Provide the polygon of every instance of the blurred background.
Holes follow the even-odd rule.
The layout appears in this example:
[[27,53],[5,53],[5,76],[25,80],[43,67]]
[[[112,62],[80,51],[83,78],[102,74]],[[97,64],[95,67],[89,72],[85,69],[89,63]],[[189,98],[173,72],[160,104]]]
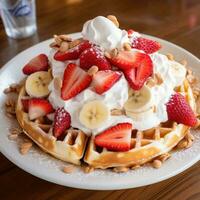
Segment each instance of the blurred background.
[[17,40],[9,38],[6,36],[2,22],[0,20],[0,44],[1,48],[0,53],[0,64],[1,66],[18,53],[26,48],[46,39],[51,38],[53,34],[69,33],[81,31],[83,23],[87,20],[98,15],[106,15],[111,14],[115,15],[120,23],[120,28],[127,29],[131,28],[137,31],[166,39],[183,47],[190,51],[197,56],[200,56],[199,48],[200,44],[200,40],[197,39],[200,35],[200,0],[141,0],[137,1],[129,0],[64,0],[44,0],[46,1],[36,0],[37,24],[37,32],[32,36],[25,39]]

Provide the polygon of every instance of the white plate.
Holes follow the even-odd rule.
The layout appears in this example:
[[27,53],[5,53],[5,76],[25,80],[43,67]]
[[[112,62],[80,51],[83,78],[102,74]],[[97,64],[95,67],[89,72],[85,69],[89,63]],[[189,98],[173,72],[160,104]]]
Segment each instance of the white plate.
[[[27,155],[23,156],[19,153],[16,142],[8,140],[7,136],[9,133],[9,129],[14,122],[9,120],[4,113],[4,104],[6,96],[3,92],[4,88],[8,87],[11,83],[15,83],[24,77],[21,70],[25,63],[35,56],[40,53],[44,53],[48,54],[49,50],[48,46],[52,40],[47,40],[36,45],[26,50],[19,54],[7,63],[0,71],[0,104],[1,108],[0,115],[0,150],[8,159],[24,170],[38,177],[57,184],[78,188],[89,189],[105,190],[118,189],[133,188],[158,182],[171,177],[187,169],[200,159],[200,135],[197,131],[193,131],[196,139],[192,147],[189,149],[173,153],[172,158],[166,161],[160,169],[154,169],[150,167],[143,167],[137,170],[119,174],[120,173],[115,173],[109,170],[97,170],[89,174],[85,174],[80,170],[77,171],[71,174],[65,174],[60,170],[64,163],[64,162],[57,160],[34,147]],[[149,37],[155,39],[163,45],[163,53],[172,52],[177,60],[185,59],[188,61],[188,65],[200,76],[200,69],[199,71],[200,61],[195,56],[183,49],[169,42],[156,38],[148,36]],[[81,35],[77,34],[72,34],[73,38],[79,37]]]

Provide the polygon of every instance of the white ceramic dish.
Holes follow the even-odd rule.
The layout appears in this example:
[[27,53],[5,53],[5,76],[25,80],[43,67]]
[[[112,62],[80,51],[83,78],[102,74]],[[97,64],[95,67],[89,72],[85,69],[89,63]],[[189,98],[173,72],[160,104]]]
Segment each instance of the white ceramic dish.
[[[40,53],[49,53],[49,45],[52,40],[47,40],[36,45],[20,53],[7,63],[0,71],[0,104],[1,108],[0,115],[0,151],[11,161],[24,170],[38,177],[57,184],[78,188],[89,189],[106,190],[132,188],[147,185],[161,181],[176,175],[187,169],[195,163],[200,160],[200,133],[197,131],[193,131],[195,137],[195,141],[192,147],[189,149],[173,153],[172,158],[166,161],[160,169],[154,169],[150,167],[143,167],[137,170],[119,174],[108,170],[97,170],[90,174],[86,174],[79,170],[71,174],[64,174],[61,170],[62,165],[63,167],[64,162],[58,160],[48,155],[34,147],[28,154],[24,156],[19,153],[17,143],[13,141],[8,140],[7,136],[9,133],[9,129],[14,122],[7,118],[4,113],[4,104],[6,96],[2,91],[11,84],[19,81],[23,76],[21,70],[25,63],[35,56]],[[165,53],[172,52],[175,56],[176,60],[187,59],[188,64],[197,75],[200,75],[200,62],[197,58],[187,51],[173,44],[155,37],[145,36],[156,40],[163,45],[162,52]],[[80,37],[79,32],[71,35],[74,38]]]

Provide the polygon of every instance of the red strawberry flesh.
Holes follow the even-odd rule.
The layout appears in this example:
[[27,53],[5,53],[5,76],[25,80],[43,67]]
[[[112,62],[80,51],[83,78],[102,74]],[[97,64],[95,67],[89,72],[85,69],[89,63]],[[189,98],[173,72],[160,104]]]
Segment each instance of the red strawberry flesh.
[[143,50],[145,53],[150,54],[151,54],[159,50],[161,47],[160,43],[157,42],[146,38],[140,37],[139,37],[135,40],[133,40],[132,47],[133,48],[140,49],[138,50]]
[[101,50],[94,46],[90,48],[89,48],[82,52],[82,54],[80,56],[80,67],[84,69],[89,69],[91,66],[96,65],[99,69],[100,70],[106,70],[111,69],[110,63],[108,61]]
[[81,53],[86,49],[91,47],[91,43],[89,41],[85,40],[78,45],[70,49],[65,52],[63,52],[57,51],[54,56],[54,59],[60,61],[71,60],[78,59]]
[[92,83],[95,90],[98,94],[101,94],[105,92],[111,88],[120,78],[122,74],[119,72],[110,70],[107,70],[103,71],[98,71],[93,77],[93,81]]
[[49,102],[49,101],[45,99],[35,98],[31,98],[33,99],[29,99],[29,104],[28,113],[30,120],[33,120],[39,117],[41,117],[53,112],[54,112],[54,110],[52,106]]
[[89,86],[92,80],[92,77],[86,73],[83,69],[79,68],[76,64],[70,63],[66,68],[64,72],[62,88],[61,89],[61,96],[63,100],[67,100],[75,96],[85,89]]
[[44,54],[39,54],[39,55],[30,60],[23,68],[22,70],[24,74],[29,75],[35,72],[40,71],[47,71],[48,69],[48,57]]
[[195,116],[195,114],[190,106],[187,102],[184,96],[179,93],[175,93],[171,98],[167,104],[166,105],[167,109],[168,117],[169,120],[189,126],[193,127],[197,124],[197,120]]
[[140,64],[140,63],[144,58],[145,54],[138,52],[134,51],[136,52],[130,51],[119,51],[117,55],[118,56],[111,57],[110,60],[111,63],[116,66],[120,69],[122,70],[126,70],[132,68],[137,68]]
[[124,74],[131,88],[135,90],[138,90],[142,88],[146,80],[152,75],[153,71],[153,66],[151,58],[146,54],[144,54],[143,53],[144,57],[140,62],[138,67],[136,68],[131,68],[127,70],[124,70]]
[[69,113],[62,107],[63,108],[59,108],[55,111],[54,120],[53,131],[53,135],[57,138],[59,137],[70,127],[71,123],[71,117]]
[[98,135],[96,136],[94,141],[97,146],[103,147],[109,150],[114,151],[126,151],[130,150],[131,141],[132,125],[133,124],[127,123],[120,123],[104,131]]

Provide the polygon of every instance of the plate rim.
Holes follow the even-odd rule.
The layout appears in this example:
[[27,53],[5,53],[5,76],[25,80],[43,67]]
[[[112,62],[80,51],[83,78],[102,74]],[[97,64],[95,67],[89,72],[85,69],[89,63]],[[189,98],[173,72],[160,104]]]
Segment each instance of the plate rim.
[[[3,155],[14,164],[28,173],[37,177],[44,180],[61,185],[75,188],[93,190],[113,190],[124,189],[135,188],[152,184],[157,183],[172,177],[181,173],[196,163],[200,160],[200,155],[181,168],[169,173],[166,173],[166,175],[161,177],[156,178],[147,180],[144,182],[140,182],[136,185],[132,185],[129,183],[121,185],[120,184],[116,184],[108,186],[109,185],[98,184],[98,187],[91,183],[85,185],[85,183],[82,184],[81,182],[77,183],[77,182],[66,184],[66,179],[65,181],[61,180],[58,181],[55,177],[52,177],[45,174],[42,174],[38,171],[33,171],[30,167],[26,166],[21,162],[17,159],[14,159],[5,149],[0,146],[0,150]],[[160,38],[153,36],[152,36],[145,34],[141,34],[143,35],[150,38],[166,43],[170,46],[174,48],[176,48],[183,52],[183,53],[188,55],[193,59],[200,63],[200,60],[194,55],[188,51],[181,47],[175,44]],[[47,39],[32,46],[24,50],[19,53],[6,63],[4,64],[0,70],[0,74],[4,72],[9,65],[16,59],[32,48],[40,44],[49,42],[53,39]],[[80,35],[80,32],[79,32],[68,34],[74,37],[78,37]]]

